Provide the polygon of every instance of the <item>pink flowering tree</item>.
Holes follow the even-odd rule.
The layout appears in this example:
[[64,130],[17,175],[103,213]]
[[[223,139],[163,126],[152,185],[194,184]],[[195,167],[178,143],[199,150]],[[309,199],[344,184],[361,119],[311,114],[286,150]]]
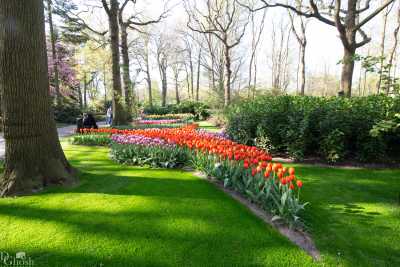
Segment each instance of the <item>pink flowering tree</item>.
[[69,48],[62,44],[58,43],[56,44],[57,58],[57,62],[54,61],[51,52],[51,47],[52,46],[48,45],[48,72],[50,83],[50,91],[51,95],[55,95],[54,82],[55,77],[54,72],[55,65],[57,64],[59,73],[60,92],[63,97],[68,97],[73,99],[77,99],[77,93],[79,86],[79,81],[76,74],[74,67],[75,63],[73,57],[73,51]]

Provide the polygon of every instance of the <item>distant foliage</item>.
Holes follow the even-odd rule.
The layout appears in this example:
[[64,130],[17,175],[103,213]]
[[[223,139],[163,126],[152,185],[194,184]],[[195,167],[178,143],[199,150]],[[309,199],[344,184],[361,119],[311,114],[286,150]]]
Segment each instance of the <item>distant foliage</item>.
[[193,114],[195,120],[205,120],[209,118],[211,114],[210,113],[209,108],[206,104],[199,102],[184,101],[179,104],[167,105],[166,107],[156,106],[151,107],[149,106],[145,107],[144,112],[149,115],[156,115],[177,114],[188,113]]
[[336,162],[348,159],[364,162],[368,161],[383,162],[399,159],[400,153],[400,131],[382,130],[389,123],[395,124],[400,108],[400,99],[383,96],[357,97],[351,98],[331,97],[327,98],[319,97],[277,96],[265,96],[252,101],[247,101],[233,106],[226,110],[225,114],[227,118],[227,133],[236,141],[247,144],[255,144],[267,149],[274,153],[286,153],[292,157],[299,159],[310,156],[318,156],[329,162]]
[[48,46],[48,72],[50,83],[50,91],[53,96],[55,93],[54,84],[55,86],[55,66],[57,66],[59,74],[60,92],[64,97],[78,98],[76,88],[79,87],[79,81],[74,66],[76,63],[73,56],[74,51],[65,45],[57,42],[56,47],[57,58],[54,62],[52,55],[52,50],[49,43]]
[[60,105],[54,105],[53,107],[54,117],[57,122],[64,123],[75,124],[78,117],[81,116],[81,111],[79,107],[73,100],[69,100],[68,98],[63,98],[63,103]]

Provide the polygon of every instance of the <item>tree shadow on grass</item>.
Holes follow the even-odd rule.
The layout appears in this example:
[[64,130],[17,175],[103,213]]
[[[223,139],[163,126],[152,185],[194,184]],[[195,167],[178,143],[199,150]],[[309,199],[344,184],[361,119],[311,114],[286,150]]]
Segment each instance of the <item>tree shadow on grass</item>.
[[115,195],[138,196],[160,197],[167,198],[213,199],[219,198],[221,193],[211,185],[204,181],[197,179],[168,178],[168,174],[179,175],[178,172],[167,173],[162,170],[156,170],[152,178],[151,174],[147,174],[151,177],[133,176],[128,176],[110,171],[102,171],[101,174],[89,173],[80,173],[80,186],[70,189],[57,187],[53,187],[41,193],[43,195],[57,193],[93,193]]
[[400,221],[400,216],[395,214],[395,210],[400,208],[396,203],[396,197],[400,189],[400,184],[395,180],[400,174],[400,170],[366,170],[360,169],[356,170],[335,168],[322,168],[303,165],[295,168],[299,175],[306,182],[302,192],[302,199],[311,203],[304,214],[305,218],[314,236],[317,246],[323,254],[327,255],[336,260],[335,265],[344,260],[348,266],[376,266],[381,265],[400,266],[400,247],[397,242],[392,242],[395,238],[400,239],[400,235],[397,229],[396,222]]
[[[60,248],[44,252],[49,246],[31,246],[34,256],[42,266],[56,266],[57,262],[70,263],[74,266],[84,266],[83,263],[103,263],[107,266],[204,266],[241,265],[245,263],[260,265],[262,261],[260,251],[272,263],[279,264],[280,255],[293,255],[292,261],[298,264],[305,262],[311,263],[311,258],[299,253],[299,249],[251,215],[244,208],[225,197],[212,203],[187,201],[179,202],[170,202],[161,200],[148,206],[130,205],[123,200],[110,198],[103,201],[121,205],[117,211],[100,206],[91,207],[78,198],[67,209],[55,194],[46,199],[51,207],[41,207],[34,203],[0,203],[0,218],[6,216],[18,221],[43,223],[57,226],[58,232],[53,236],[48,236],[45,226],[35,229],[24,229],[24,233],[31,231],[45,239],[49,239],[49,244],[64,242],[61,246],[64,250],[60,254]],[[90,256],[93,251],[96,256]]]
[[[20,246],[36,259],[37,266],[98,266],[102,263],[106,266],[262,266],[312,266],[312,259],[270,227],[253,215],[245,208],[208,183],[180,170],[155,170],[118,165],[105,158],[104,148],[96,148],[102,155],[78,150],[70,162],[81,170],[81,184],[75,188],[52,188],[34,196],[0,201],[0,225],[3,224],[7,243],[0,243],[0,251],[5,248],[11,249]],[[40,242],[36,244],[29,240],[23,240],[26,234],[48,242]],[[9,236],[7,231],[25,228],[21,233],[13,233]],[[46,232],[54,226],[57,231]],[[7,223],[8,219],[11,223],[9,229]]]

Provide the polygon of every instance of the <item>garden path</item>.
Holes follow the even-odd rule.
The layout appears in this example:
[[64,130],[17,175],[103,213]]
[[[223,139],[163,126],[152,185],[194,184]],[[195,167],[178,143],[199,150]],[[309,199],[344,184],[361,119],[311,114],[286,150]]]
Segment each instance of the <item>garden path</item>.
[[[76,128],[76,127],[75,123],[74,125],[70,125],[63,127],[58,128],[57,130],[60,138],[69,136],[73,134]],[[3,134],[1,134],[0,137],[0,159],[4,159],[5,153],[5,140],[3,136]],[[103,127],[107,125],[106,122],[99,122],[97,123],[99,127]]]

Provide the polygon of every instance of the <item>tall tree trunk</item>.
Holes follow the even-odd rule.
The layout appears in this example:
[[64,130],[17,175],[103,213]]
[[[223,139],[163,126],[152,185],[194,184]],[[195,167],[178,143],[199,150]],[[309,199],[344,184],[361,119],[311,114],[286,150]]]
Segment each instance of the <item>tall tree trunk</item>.
[[[152,89],[152,85],[150,69],[149,56],[148,52],[148,48],[147,47],[145,54],[146,73],[146,80],[147,84],[148,96],[149,106],[151,107],[153,106]],[[148,45],[149,44],[145,45],[148,46]]]
[[344,55],[342,61],[341,83],[341,89],[346,97],[351,97],[352,89],[352,81],[354,69],[354,61],[355,49],[350,50],[345,48],[344,49]]
[[190,79],[191,79],[190,83],[191,89],[192,100],[194,100],[195,96],[194,91],[194,69],[192,57],[192,52],[190,52],[189,64],[190,72]]
[[78,99],[80,110],[81,111],[83,110],[83,106],[82,91],[81,84],[79,84],[78,89],[78,95],[79,93]]
[[[107,83],[106,68],[106,64],[104,64],[103,67],[103,78],[104,94],[104,101],[105,101],[104,103],[106,106],[107,102]],[[106,109],[109,108],[105,106]]]
[[120,23],[121,35],[121,49],[123,64],[122,68],[123,72],[123,84],[125,100],[126,111],[131,114],[133,101],[132,86],[132,81],[130,77],[130,63],[128,45],[128,38],[127,27],[124,23]]
[[161,72],[162,78],[161,76],[162,82],[162,107],[164,107],[166,106],[167,90],[167,78],[166,69],[162,69]]
[[232,74],[231,65],[230,50],[228,46],[226,46],[225,49],[225,57],[226,75],[225,87],[224,98],[224,105],[225,107],[229,105],[231,100],[231,78]]
[[86,111],[87,108],[87,84],[88,86],[87,81],[87,75],[85,71],[84,75],[83,88],[83,106]]
[[53,65],[54,71],[54,81],[55,95],[56,105],[60,105],[61,101],[60,86],[59,77],[58,60],[56,48],[56,39],[57,39],[55,31],[53,22],[52,5],[52,0],[47,0],[49,28],[51,45],[52,49],[52,58],[54,66]]
[[180,104],[179,88],[178,76],[179,75],[175,74],[175,88],[176,100],[176,104]]
[[187,64],[185,62],[184,67],[185,65],[186,82],[188,96],[189,100],[193,97],[191,96],[190,83],[190,76]]
[[198,60],[197,65],[197,75],[196,92],[196,101],[199,102],[199,98],[200,82],[201,65],[201,60],[202,48],[199,48]]
[[394,68],[393,66],[394,56],[396,52],[398,44],[398,38],[400,27],[400,4],[398,5],[397,16],[397,23],[394,29],[393,34],[394,40],[393,44],[389,53],[388,66],[389,64],[388,73],[389,79],[389,83],[386,89],[386,94],[389,94],[390,90],[391,86],[392,88],[392,83],[395,76],[395,74],[394,72],[392,76],[392,69],[396,70],[395,66]]
[[20,1],[0,0],[0,85],[2,97],[4,136],[6,144],[4,176],[0,179],[0,195],[4,196],[34,193],[49,185],[69,185],[76,182],[75,172],[66,159],[59,141],[55,123],[50,104],[51,100],[48,89],[49,85],[47,70],[47,63],[43,0]]
[[152,89],[152,84],[151,80],[150,71],[148,70],[147,69],[146,74],[147,78],[146,79],[147,83],[148,95],[149,106],[151,107],[153,106]]
[[119,8],[119,4],[118,0],[110,0],[110,7],[108,16],[109,20],[110,36],[111,43],[112,65],[112,73],[113,95],[112,103],[113,105],[113,125],[123,125],[127,123],[127,117],[125,114],[122,95],[121,75],[120,68],[119,32],[118,13]]
[[383,72],[382,72],[384,64],[385,46],[386,33],[387,25],[388,13],[387,8],[383,13],[383,20],[382,31],[380,47],[380,69],[379,78],[377,84],[377,91],[379,95],[380,91],[383,76]]
[[305,85],[306,81],[305,64],[305,57],[306,47],[306,43],[304,43],[300,45],[300,56],[299,69],[300,91],[300,95],[303,96],[305,95]]

